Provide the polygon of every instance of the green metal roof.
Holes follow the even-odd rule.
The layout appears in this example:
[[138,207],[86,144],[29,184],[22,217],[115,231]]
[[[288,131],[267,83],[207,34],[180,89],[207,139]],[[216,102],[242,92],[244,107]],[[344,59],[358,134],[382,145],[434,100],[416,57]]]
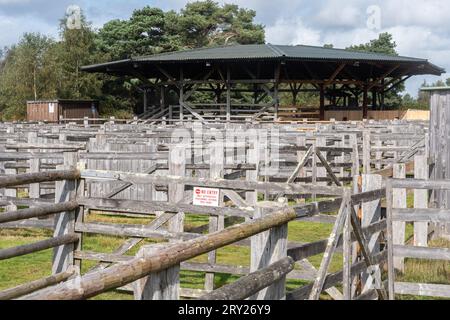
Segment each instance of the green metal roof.
[[261,69],[266,72],[265,77],[274,70],[272,64],[278,64],[284,62],[289,65],[289,72],[292,79],[302,80],[306,78],[305,74],[310,73],[302,69],[312,69],[315,75],[309,78],[327,79],[336,68],[330,71],[328,65],[346,63],[344,72],[351,75],[355,75],[360,79],[368,79],[380,76],[396,65],[400,67],[389,75],[394,77],[430,74],[435,75],[441,75],[445,70],[432,64],[425,59],[374,53],[300,45],[296,46],[263,44],[257,45],[238,45],[196,49],[138,57],[82,67],[83,72],[102,72],[119,76],[132,75],[139,71],[141,75],[148,77],[155,77],[161,75],[158,68],[162,66],[174,76],[182,65],[186,78],[193,77],[213,63],[217,65],[223,64],[234,65],[233,76],[239,78],[246,77],[239,74],[242,64],[263,63]]
[[427,60],[415,58],[373,53],[369,53],[340,49],[335,49],[301,45],[295,46],[281,45],[262,44],[258,45],[243,45],[227,46],[189,50],[132,58],[133,61],[150,62],[187,61],[210,60],[235,60],[258,59],[297,59],[330,60],[349,60],[372,61],[407,62],[427,62]]

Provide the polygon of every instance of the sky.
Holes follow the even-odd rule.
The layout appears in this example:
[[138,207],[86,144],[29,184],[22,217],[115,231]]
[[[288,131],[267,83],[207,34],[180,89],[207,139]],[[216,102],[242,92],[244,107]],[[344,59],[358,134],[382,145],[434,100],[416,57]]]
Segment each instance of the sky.
[[[448,20],[450,13],[450,0],[350,0],[278,0],[274,1],[262,0],[215,0],[220,3],[233,3],[256,11],[256,22],[266,26],[266,42],[274,44],[309,45],[322,45],[331,43],[337,48],[344,48],[354,44],[364,43],[375,38],[382,32],[390,32],[394,37],[400,55],[429,59],[433,63],[450,71],[450,31]],[[0,48],[18,42],[23,32],[40,32],[58,38],[58,22],[63,16],[70,5],[79,5],[95,28],[100,28],[106,22],[113,19],[127,19],[134,9],[149,5],[159,7],[165,10],[182,8],[189,0],[24,0],[0,0]],[[435,82],[440,77],[428,76],[416,76],[406,82],[407,93],[416,96],[418,89],[425,79],[429,82]],[[444,74],[441,79],[446,79],[450,74]]]

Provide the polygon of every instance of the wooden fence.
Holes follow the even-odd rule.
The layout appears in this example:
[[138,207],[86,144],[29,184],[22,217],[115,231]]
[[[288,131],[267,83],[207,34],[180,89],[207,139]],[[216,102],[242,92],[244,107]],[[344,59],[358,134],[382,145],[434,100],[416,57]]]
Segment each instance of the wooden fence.
[[[428,207],[428,190],[450,190],[450,181],[440,180],[396,179],[388,180],[386,187],[387,191],[387,216],[389,229],[391,227],[393,237],[388,238],[389,266],[389,295],[393,298],[395,294],[416,295],[430,297],[437,297],[450,298],[450,285],[445,285],[421,283],[415,283],[395,282],[395,270],[404,271],[404,259],[407,258],[433,260],[450,261],[450,248],[431,248],[427,247],[429,230],[427,229],[433,225],[444,225],[450,221],[450,210],[446,209]],[[414,222],[414,241],[412,245],[405,245],[405,234],[404,230],[406,222]],[[406,189],[414,189],[414,208],[408,208],[406,201]]]
[[[383,266],[389,258],[385,239],[396,238],[381,212],[381,203],[385,196],[383,177],[395,176],[401,166],[419,171],[415,177],[421,179],[427,163],[426,126],[419,123],[389,122],[367,123],[284,125],[277,134],[283,137],[279,142],[268,144],[274,133],[269,133],[266,140],[238,141],[231,149],[221,142],[226,130],[241,132],[265,127],[252,125],[211,125],[207,131],[212,133],[201,138],[202,146],[197,146],[194,139],[186,145],[173,140],[174,130],[182,128],[195,137],[195,124],[112,124],[92,125],[87,123],[48,126],[44,129],[34,125],[21,124],[11,125],[0,124],[0,205],[8,212],[0,216],[0,228],[43,228],[54,230],[54,238],[30,247],[0,250],[0,258],[54,247],[53,276],[1,292],[0,298],[53,299],[90,297],[112,289],[133,291],[136,299],[175,299],[181,297],[219,299],[318,299],[323,291],[335,299],[366,299],[389,298],[382,280]],[[308,244],[293,243],[287,240],[287,224],[299,220],[334,224],[333,231],[328,239]],[[215,250],[232,244],[250,247],[250,267],[218,265]],[[130,238],[111,254],[83,250],[83,238],[87,233]],[[86,221],[91,212],[153,218],[148,225],[106,224]],[[192,200],[194,187],[219,188],[221,197],[219,208],[193,205]],[[180,288],[179,271],[205,272],[204,290]],[[189,231],[184,230],[184,218],[190,215],[203,215],[209,217],[209,223]],[[216,272],[242,276],[238,282],[218,289],[213,286]],[[332,255],[338,251],[343,253],[343,269],[331,275],[328,271]],[[169,242],[164,245],[143,246],[135,258],[125,254],[141,244],[143,239]],[[285,287],[286,279],[307,280],[308,285],[286,292]],[[78,272],[83,260],[98,261],[97,265],[82,276]],[[319,269],[315,269],[307,259],[325,253]],[[195,263],[188,260],[208,252],[208,263]],[[423,235],[424,226],[419,221],[416,226],[417,234]],[[18,197],[17,190],[27,190],[29,198]],[[243,157],[229,157],[229,151],[234,155],[242,151]],[[275,164],[278,169],[274,174],[269,169]],[[204,162],[198,162],[199,149]],[[53,213],[56,219],[44,219]],[[49,289],[43,289],[61,282],[65,282]],[[336,288],[340,283],[343,287],[342,292]],[[18,205],[30,208],[17,210]]]

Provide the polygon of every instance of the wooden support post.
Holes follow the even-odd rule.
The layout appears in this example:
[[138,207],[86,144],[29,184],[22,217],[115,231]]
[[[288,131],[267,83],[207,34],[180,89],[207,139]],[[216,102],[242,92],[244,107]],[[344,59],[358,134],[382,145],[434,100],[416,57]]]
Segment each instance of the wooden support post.
[[180,121],[183,121],[184,117],[184,108],[183,106],[185,101],[184,100],[184,77],[183,70],[184,69],[180,68],[180,81],[178,85],[179,87],[179,117]]
[[324,121],[325,119],[325,89],[323,84],[321,84],[320,87],[320,121]]
[[[428,247],[428,222],[414,222],[414,246]],[[428,167],[427,156],[417,155],[414,158],[414,178],[421,180],[428,180]],[[421,208],[428,208],[428,190],[422,190],[414,189],[414,208],[418,209]]]
[[[397,221],[392,221],[393,229],[393,245],[405,245],[405,222]],[[393,189],[393,197],[392,204],[393,208],[407,208],[407,200],[406,189],[399,189],[395,188],[397,189]],[[403,164],[394,164],[394,178],[399,179],[406,179],[406,166]],[[394,257],[394,268],[404,272],[404,257]]]
[[[287,235],[288,229],[287,224],[285,224],[251,237],[251,258],[250,273],[264,268],[286,257],[287,255]],[[285,277],[282,278],[269,287],[262,290],[250,298],[252,300],[280,300],[285,299]],[[254,219],[262,218],[269,215],[279,209],[281,210],[285,205],[279,203],[269,202],[263,202],[257,204],[255,212]]]
[[[162,271],[155,272],[135,282],[133,290],[135,300],[179,300],[179,273],[180,267],[177,265]],[[136,257],[141,257],[143,258],[155,255],[158,255],[159,251],[164,248],[164,244],[155,244],[157,245],[142,246]]]
[[365,85],[363,89],[363,107],[362,105],[363,111],[363,119],[367,119],[368,117],[368,89],[366,85]]
[[226,120],[227,122],[231,121],[231,78],[231,71],[229,66],[227,66],[227,77],[226,90],[227,88],[226,95]]
[[378,89],[374,88],[372,90],[372,110],[377,110],[377,90]]
[[[57,274],[65,271],[70,267],[74,265],[74,252],[75,246],[73,242],[65,245],[54,248],[53,255],[53,259],[52,274]],[[55,215],[54,220],[54,237],[58,237],[69,234],[73,234],[75,230],[75,211],[68,211]],[[55,198],[55,202],[58,203],[70,201],[76,199],[76,180],[64,180],[56,182]],[[68,153],[64,153],[64,167],[58,167],[58,169],[74,169],[77,163],[77,153],[70,152]]]

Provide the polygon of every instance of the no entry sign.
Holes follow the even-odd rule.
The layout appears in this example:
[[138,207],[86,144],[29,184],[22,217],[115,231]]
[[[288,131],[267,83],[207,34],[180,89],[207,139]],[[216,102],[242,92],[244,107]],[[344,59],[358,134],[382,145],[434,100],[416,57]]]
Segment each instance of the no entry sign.
[[193,194],[193,204],[195,205],[202,206],[219,207],[219,203],[220,189],[194,187]]

